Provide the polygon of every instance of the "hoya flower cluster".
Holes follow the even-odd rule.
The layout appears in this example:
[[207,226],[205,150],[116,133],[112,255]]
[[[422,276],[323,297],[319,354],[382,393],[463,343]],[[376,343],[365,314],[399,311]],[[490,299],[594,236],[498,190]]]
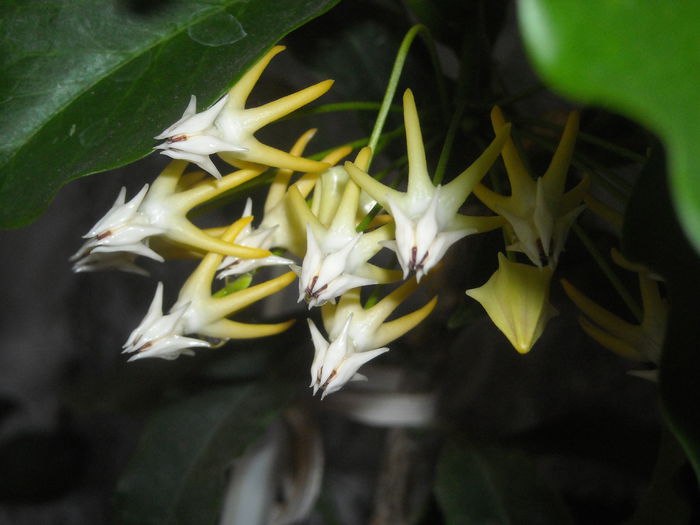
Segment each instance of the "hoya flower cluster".
[[[163,310],[163,284],[159,283],[148,313],[122,346],[131,360],[152,357],[173,359],[196,348],[212,348],[225,341],[275,335],[287,329],[293,321],[249,325],[231,318],[236,312],[297,282],[297,301],[305,303],[311,317],[318,307],[326,336],[312,319],[307,320],[315,353],[311,366],[311,388],[325,396],[342,388],[347,382],[365,378],[358,372],[362,365],[388,351],[388,345],[423,321],[436,305],[437,297],[395,319],[387,320],[434,270],[451,247],[463,237],[503,227],[511,243],[507,249],[524,253],[533,265],[518,263],[499,254],[499,269],[483,287],[466,292],[478,301],[519,352],[528,352],[555,311],[548,302],[549,283],[570,226],[580,211],[587,180],[568,192],[563,191],[577,128],[577,116],[572,114],[548,171],[536,181],[527,173],[510,137],[510,127],[497,107],[492,114],[494,138],[473,163],[443,186],[434,184],[429,172],[416,103],[410,89],[403,94],[403,111],[408,169],[405,191],[384,184],[371,174],[372,149],[341,147],[316,160],[302,156],[317,130],[306,131],[288,152],[262,143],[253,136],[257,130],[320,97],[333,85],[328,80],[259,107],[246,109],[246,101],[266,66],[283,48],[276,45],[217,102],[199,113],[194,95],[181,118],[154,138],[162,141],[155,149],[173,159],[157,178],[129,199],[124,187],[110,210],[85,234],[85,242],[73,257],[75,272],[113,268],[146,274],[136,263],[139,256],[162,262],[173,256],[201,259],[170,308]],[[221,227],[201,229],[188,218],[189,211],[269,171],[275,171],[260,215],[253,215],[253,201],[248,198],[242,211]],[[480,182],[502,154],[511,186],[511,196],[498,195]],[[471,216],[459,212],[472,191],[495,215]],[[361,301],[361,288],[383,284],[393,289],[370,305]],[[262,267],[279,267],[278,276],[258,283]],[[383,210],[369,222],[367,213],[375,206]],[[223,170],[215,164],[213,155],[233,168]],[[381,251],[383,264],[375,263]]]

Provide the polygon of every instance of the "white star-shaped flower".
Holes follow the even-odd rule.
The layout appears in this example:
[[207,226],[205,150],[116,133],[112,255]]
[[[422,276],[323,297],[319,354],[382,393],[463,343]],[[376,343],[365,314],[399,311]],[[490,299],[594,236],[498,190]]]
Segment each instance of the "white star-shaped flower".
[[[297,189],[293,187],[289,190],[290,205],[297,219],[306,225],[306,252],[301,267],[292,267],[299,276],[299,301],[306,299],[310,308],[331,301],[351,289],[380,282],[390,282],[398,279],[397,272],[377,267],[367,262],[383,248],[381,242],[391,239],[393,228],[390,224],[367,233],[357,233],[356,226],[360,194],[360,188],[345,175],[345,184],[336,187],[342,194],[332,212],[322,213],[322,217],[327,216],[327,224],[323,223],[313,212]],[[370,152],[368,148],[359,152],[356,162],[364,166],[368,161]],[[335,179],[337,168],[328,172]]]
[[[215,253],[208,253],[182,287],[178,299],[166,315],[162,314],[162,283],[158,285],[154,299],[145,317],[138,327],[133,331],[124,345],[124,352],[134,354],[129,361],[153,356],[172,360],[183,354],[191,354],[191,348],[213,346],[205,338],[220,340],[254,338],[277,334],[287,329],[293,322],[266,324],[249,324],[230,320],[229,316],[289,285],[295,277],[292,271],[270,280],[220,297],[212,294],[212,281],[223,256]],[[244,217],[228,227],[221,237],[224,242],[232,242],[250,221],[251,217]],[[188,333],[199,337],[189,337]]]
[[283,50],[284,46],[275,46],[241,77],[229,92],[208,109],[200,113],[196,113],[196,97],[192,96],[182,117],[154,138],[166,141],[156,147],[163,154],[176,159],[183,159],[194,163],[218,179],[222,176],[208,155],[216,153],[226,161],[236,166],[247,167],[252,163],[307,172],[324,170],[328,165],[296,156],[260,143],[253,135],[259,129],[323,95],[331,87],[333,80],[324,81],[277,100],[256,108],[245,109],[246,100],[260,76],[273,57]]
[[311,368],[311,385],[315,394],[319,389],[323,391],[322,397],[339,390],[349,381],[366,379],[357,373],[360,367],[372,359],[388,351],[387,344],[401,336],[419,324],[433,309],[437,301],[437,296],[418,310],[388,322],[385,321],[392,313],[417,287],[417,281],[413,279],[404,283],[370,308],[364,308],[360,301],[359,289],[354,289],[344,294],[336,305],[327,302],[322,308],[323,323],[329,336],[329,342],[324,338],[311,320],[308,321],[315,350],[314,359]]
[[352,320],[352,313],[347,318],[339,336],[330,343],[319,332],[312,320],[308,321],[315,350],[315,354],[311,369],[312,382],[309,386],[313,388],[314,396],[320,388],[322,391],[321,400],[327,395],[340,390],[348,381],[366,380],[366,377],[357,372],[361,366],[377,356],[389,351],[387,347],[370,350],[358,351],[355,347],[354,343],[348,336],[349,327]]
[[[162,234],[165,230],[162,226],[150,224],[147,218],[138,211],[150,187],[145,185],[138,194],[126,203],[126,188],[122,187],[116,200],[108,212],[82,237],[88,239],[70,259],[75,262],[73,269],[77,272],[96,269],[101,265],[95,265],[99,260],[96,254],[112,254],[109,259],[102,258],[102,262],[108,261],[113,262],[118,261],[130,254],[134,256],[144,256],[162,262],[164,258],[148,247],[147,238],[156,235]],[[109,263],[107,267],[115,266]]]
[[208,234],[193,224],[187,217],[188,212],[196,206],[260,174],[260,169],[240,170],[227,175],[218,181],[203,181],[183,190],[178,186],[186,165],[185,161],[172,161],[155,180],[152,185],[145,185],[137,195],[126,203],[126,191],[123,187],[117,199],[105,216],[96,223],[84,237],[88,240],[71,258],[76,272],[113,268],[135,272],[134,258],[138,256],[144,256],[162,262],[164,258],[149,247],[149,239],[156,236],[175,245],[203,252],[213,252],[245,258],[270,256],[270,251],[250,246],[243,246],[226,242],[215,236]]
[[358,233],[350,238],[333,235],[324,235],[322,247],[316,239],[312,227],[307,224],[307,250],[301,267],[297,266],[291,267],[299,277],[299,302],[306,299],[309,308],[320,305],[341,295],[351,289],[367,285],[376,284],[376,280],[353,275],[351,272],[359,266],[352,256],[362,235]]
[[192,347],[211,347],[209,342],[198,339],[184,336],[185,329],[183,316],[190,305],[185,305],[164,316],[162,312],[163,284],[159,282],[154,298],[145,317],[137,328],[133,330],[123,347],[123,353],[134,353],[128,360],[131,361],[143,358],[156,357],[171,360],[182,354],[193,355]]
[[497,131],[496,137],[480,157],[468,168],[445,186],[434,186],[428,173],[425,154],[415,102],[411,91],[407,90],[403,97],[408,161],[408,187],[406,192],[397,191],[377,181],[356,165],[348,162],[345,166],[352,180],[393,215],[395,226],[395,240],[383,244],[395,251],[405,278],[414,270],[418,279],[428,273],[441,259],[449,247],[464,236],[497,228],[503,224],[501,217],[472,217],[459,214],[458,210],[470,194],[473,187],[481,180],[498,156],[509,132],[509,125]]

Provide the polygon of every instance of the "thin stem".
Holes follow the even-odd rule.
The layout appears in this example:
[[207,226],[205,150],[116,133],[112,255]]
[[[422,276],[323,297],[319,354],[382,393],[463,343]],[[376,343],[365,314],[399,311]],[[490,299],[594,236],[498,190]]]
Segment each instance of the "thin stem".
[[[445,115],[449,113],[447,101],[447,93],[439,64],[436,48],[429,31],[425,25],[417,24],[410,29],[405,36],[399,48],[390,76],[382,103],[368,144],[372,149],[372,156],[379,140],[395,95],[406,58],[411,45],[418,34],[421,34],[428,49],[436,74],[439,94]],[[372,157],[369,158],[371,163]]]
[[639,323],[641,323],[643,318],[643,314],[642,310],[608,263],[607,259],[602,255],[595,244],[586,233],[578,224],[574,223],[572,229],[589,253],[608,279],[620,297],[627,306]]

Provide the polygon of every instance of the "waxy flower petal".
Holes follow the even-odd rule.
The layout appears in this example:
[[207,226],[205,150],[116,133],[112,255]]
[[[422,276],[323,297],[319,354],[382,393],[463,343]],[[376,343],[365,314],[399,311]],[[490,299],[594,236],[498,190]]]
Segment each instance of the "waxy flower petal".
[[561,283],[567,295],[585,316],[579,317],[579,323],[584,331],[592,338],[611,351],[628,359],[659,364],[665,336],[668,313],[668,302],[661,296],[658,282],[653,279],[649,270],[627,262],[618,251],[613,250],[613,260],[619,265],[638,274],[643,310],[640,324],[635,324],[624,320],[601,307],[563,278]]
[[319,389],[322,390],[321,400],[327,395],[339,390],[349,381],[366,379],[365,377],[357,373],[360,367],[372,359],[390,350],[387,348],[380,348],[371,350],[357,351],[352,340],[348,336],[348,330],[353,317],[351,313],[347,318],[340,335],[330,343],[326,341],[316,327],[312,320],[308,320],[315,351],[314,359],[311,368],[311,386],[315,395]]
[[[511,188],[511,195],[506,197],[498,194],[479,184],[474,187],[474,193],[486,206],[506,219],[513,237],[513,244],[507,249],[525,253],[532,262],[540,268],[549,264],[556,266],[571,226],[584,207],[582,201],[590,180],[586,177],[574,188],[564,193],[566,177],[573,153],[578,127],[578,113],[572,112],[569,117],[560,141],[547,170],[543,176],[535,180],[531,176],[519,156],[513,140],[508,139],[503,147],[502,153]],[[494,107],[491,114],[493,129],[500,129],[506,123],[500,108]]]
[[432,311],[437,301],[436,297],[418,310],[388,322],[385,321],[392,313],[417,287],[417,282],[413,279],[404,283],[370,308],[364,308],[360,301],[359,289],[354,289],[344,294],[336,304],[326,303],[322,308],[323,322],[330,339],[326,341],[310,319],[309,325],[315,350],[315,355],[311,369],[311,385],[316,393],[319,389],[323,390],[322,397],[338,390],[351,380],[365,379],[356,372],[364,363],[390,350],[384,346],[401,336],[416,326]]
[[[327,301],[331,301],[351,289],[380,282],[389,282],[397,279],[396,272],[377,267],[367,261],[382,249],[382,242],[391,238],[393,228],[388,225],[367,233],[357,233],[356,223],[360,194],[360,188],[345,176],[345,184],[336,186],[337,191],[342,189],[342,195],[333,210],[323,213],[326,224],[309,207],[300,193],[296,188],[290,188],[289,194],[290,204],[297,219],[306,225],[306,253],[301,267],[292,267],[299,274],[299,301],[306,299],[309,307],[322,305]],[[355,162],[362,164],[368,162],[370,152],[367,147],[359,152]],[[334,168],[330,175],[333,181],[339,181]]]
[[[255,258],[243,259],[239,257],[229,256],[225,257],[219,266],[218,278],[220,279],[253,271],[258,268],[262,267],[280,265],[288,265],[293,264],[293,261],[276,255],[270,255],[262,258]],[[236,239],[238,245],[255,248],[268,249],[272,246],[270,242],[271,236],[275,228],[257,229],[253,229],[251,225],[247,224]],[[252,217],[252,200],[248,198],[241,218]]]
[[395,226],[395,242],[388,242],[383,244],[396,252],[405,278],[414,270],[419,280],[437,264],[450,246],[465,236],[499,227],[503,220],[495,217],[471,217],[458,214],[459,209],[469,195],[472,189],[486,173],[498,156],[509,132],[509,125],[499,129],[494,140],[479,158],[466,170],[444,187],[434,186],[428,174],[425,154],[417,111],[412,93],[407,89],[403,99],[409,169],[407,192],[399,192],[375,180],[356,165],[346,162],[346,168],[352,180],[393,215]]
[[226,161],[238,167],[250,167],[250,163],[302,171],[316,171],[325,169],[328,165],[293,155],[260,143],[253,135],[259,129],[323,95],[331,86],[333,82],[328,80],[256,108],[245,109],[247,98],[267,65],[275,55],[283,50],[284,46],[275,46],[243,75],[229,92],[208,109],[200,113],[196,113],[196,99],[193,95],[181,118],[154,138],[167,140],[156,147],[162,154],[178,159],[184,159],[194,163],[218,179],[222,176],[208,155],[216,153]]
[[[74,272],[110,268],[133,270],[132,266],[122,261],[133,261],[134,256],[144,256],[162,262],[164,258],[149,247],[149,239],[156,237],[167,242],[199,252],[212,252],[244,258],[259,258],[271,255],[268,250],[226,242],[199,229],[186,216],[192,208],[212,198],[253,178],[261,173],[260,169],[240,170],[229,174],[217,181],[205,180],[183,190],[178,187],[186,165],[185,161],[172,161],[151,185],[145,185],[135,197],[126,203],[124,187],[114,204],[103,218],[98,221],[85,236],[87,240],[71,258],[74,262]],[[108,258],[99,259],[98,253],[114,253]]]
[[484,285],[478,288],[467,290],[466,294],[480,302],[493,322],[503,333],[518,352],[523,354],[529,352],[542,333],[547,322],[556,312],[549,302],[549,290],[552,273],[551,267],[540,268],[510,261],[500,252],[498,256],[499,268]]
[[[203,259],[181,289],[178,299],[166,316],[162,312],[162,283],[158,287],[154,299],[143,321],[131,334],[124,345],[125,352],[136,354],[130,360],[146,357],[157,357],[172,359],[194,347],[212,347],[208,340],[186,336],[192,334],[212,340],[245,339],[277,334],[287,329],[293,322],[266,324],[250,324],[234,321],[226,317],[282,289],[291,283],[296,276],[291,272],[254,286],[233,292],[222,297],[213,296],[211,289],[216,270],[224,256],[210,252]],[[232,242],[253,217],[243,217],[227,228],[221,237],[224,242]]]

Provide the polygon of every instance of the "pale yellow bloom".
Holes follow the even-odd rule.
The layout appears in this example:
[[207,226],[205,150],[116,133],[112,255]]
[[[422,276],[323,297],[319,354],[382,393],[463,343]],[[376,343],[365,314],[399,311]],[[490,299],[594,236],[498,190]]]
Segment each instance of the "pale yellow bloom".
[[478,288],[467,290],[466,294],[480,302],[493,322],[504,334],[519,353],[528,353],[540,336],[548,320],[557,313],[549,302],[549,290],[552,273],[551,267],[540,268],[510,261],[503,254],[498,253],[499,268],[484,285]]
[[640,324],[630,323],[611,313],[596,303],[564,279],[561,282],[566,293],[584,315],[579,317],[579,324],[588,335],[605,347],[617,354],[637,361],[659,363],[665,334],[668,311],[667,301],[661,297],[658,282],[652,278],[648,269],[629,263],[614,249],[611,255],[617,264],[638,274],[643,310],[642,320]]
[[[549,264],[556,265],[571,226],[583,208],[581,203],[589,181],[587,176],[574,188],[568,192],[564,192],[567,174],[574,148],[579,118],[577,112],[572,112],[569,117],[563,134],[549,166],[544,175],[534,181],[519,156],[512,139],[508,138],[503,147],[502,154],[511,188],[511,196],[500,195],[480,184],[475,185],[473,192],[486,206],[506,219],[514,237],[514,243],[507,249],[525,253],[532,262],[539,267]],[[494,107],[491,114],[493,130],[501,129],[506,123],[500,108]]]

